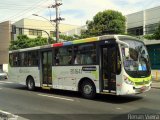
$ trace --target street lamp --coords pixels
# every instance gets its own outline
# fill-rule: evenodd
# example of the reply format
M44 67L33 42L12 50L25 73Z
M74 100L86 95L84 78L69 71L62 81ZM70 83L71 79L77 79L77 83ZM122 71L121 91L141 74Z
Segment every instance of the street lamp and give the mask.
M52 24L53 27L55 27L55 26L51 21L44 17L37 14L31 14L34 16L40 17L46 20L51 24ZM47 41L50 41L50 37L48 38L49 40Z
M31 14L34 16L40 17L48 21L49 22L55 27L55 26L51 21L44 17L37 14Z

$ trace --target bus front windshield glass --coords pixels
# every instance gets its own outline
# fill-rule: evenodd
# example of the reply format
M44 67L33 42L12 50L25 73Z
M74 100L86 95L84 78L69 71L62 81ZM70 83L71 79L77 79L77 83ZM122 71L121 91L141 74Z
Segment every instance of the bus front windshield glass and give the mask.
M135 78L138 77L148 77L150 74L149 57L148 53L144 44L141 42L134 40L125 40L123 41L129 45L129 47L125 46L126 45L122 45L122 53L124 65L124 67L126 71L130 76Z

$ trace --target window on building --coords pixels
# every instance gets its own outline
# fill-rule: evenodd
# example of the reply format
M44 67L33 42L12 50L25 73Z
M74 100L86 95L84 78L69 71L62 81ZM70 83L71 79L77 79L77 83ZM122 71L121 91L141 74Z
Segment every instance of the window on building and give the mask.
M128 34L133 35L140 36L138 35L143 35L143 26L141 26L139 27L131 28L127 30Z
M42 36L42 31L40 30L37 31L37 36Z
M12 25L12 33L15 34L16 34L16 26L14 25Z
M150 24L145 26L146 28L146 34L153 34L156 30L158 27L158 23L154 23L156 24Z
M160 69L160 53L159 55L160 51L160 46L158 45L148 45L147 48L148 51L151 64L151 68L154 69Z
M40 30L35 30L29 29L29 35L40 36L42 36L42 31Z
M19 28L19 35L22 35L22 28Z
M14 40L14 35L11 31L11 40Z
M50 31L50 37L55 37L55 31Z
M34 35L34 30L30 29L29 30L29 35Z

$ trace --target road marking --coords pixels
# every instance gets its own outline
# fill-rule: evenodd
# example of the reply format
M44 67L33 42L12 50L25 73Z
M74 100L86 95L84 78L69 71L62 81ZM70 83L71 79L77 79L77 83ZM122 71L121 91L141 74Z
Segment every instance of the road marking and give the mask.
M0 84L5 83L14 83L12 82L4 81L0 81Z
M121 110L121 108L117 108L115 109Z
M13 120L17 120L19 116L17 115L15 115L11 113L1 110L0 111L1 117L3 120L3 116L5 120L7 117L8 120L12 119Z
M60 97L52 96L41 94L37 94L40 96L48 97L52 98L65 100L69 101L73 101L75 100L71 99Z
M2 89L1 87L0 90Z

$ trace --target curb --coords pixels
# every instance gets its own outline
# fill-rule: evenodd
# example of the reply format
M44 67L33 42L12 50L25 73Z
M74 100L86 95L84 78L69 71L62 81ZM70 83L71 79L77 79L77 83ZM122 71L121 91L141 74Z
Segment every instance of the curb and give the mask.
M160 89L160 87L150 87L156 89Z
M160 89L160 82L156 81L157 82L153 81L152 80L151 88L153 88Z
M17 115L15 115L11 113L4 111L0 110L0 120L29 120L24 118L23 118Z

